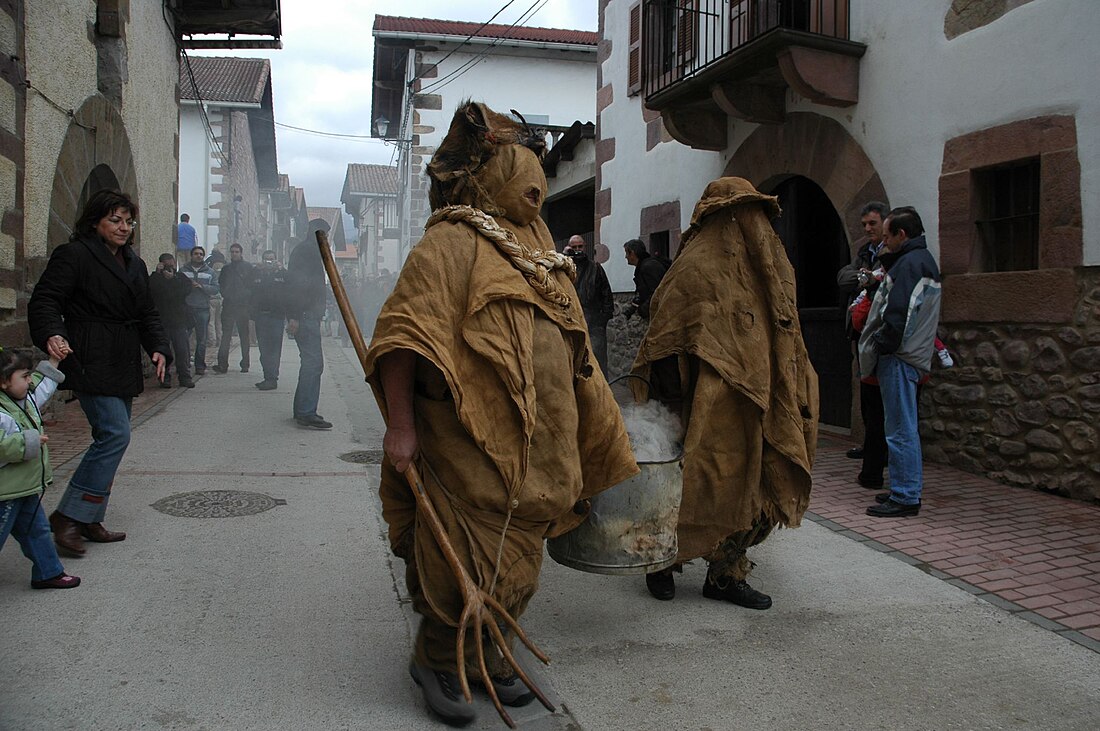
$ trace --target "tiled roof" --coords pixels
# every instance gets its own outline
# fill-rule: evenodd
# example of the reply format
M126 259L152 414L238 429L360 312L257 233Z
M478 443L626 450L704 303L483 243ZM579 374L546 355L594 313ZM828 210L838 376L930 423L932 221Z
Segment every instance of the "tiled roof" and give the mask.
M308 219L311 221L318 218L325 220L330 225L330 231L335 231L340 220L341 213L341 209L336 207L320 207L308 206L307 211Z
M270 62L266 59L254 58L189 56L180 60L180 86L182 99L212 101L235 102L261 104L270 75ZM187 67L188 61L195 80L193 85Z
M375 15L374 32L399 32L429 35L469 36L555 43L587 45L596 46L599 40L598 33L589 31L489 24L482 27L481 23Z
M397 166L385 165L352 163L347 165L347 174L344 188L350 193L367 194L396 194L398 189L397 180Z

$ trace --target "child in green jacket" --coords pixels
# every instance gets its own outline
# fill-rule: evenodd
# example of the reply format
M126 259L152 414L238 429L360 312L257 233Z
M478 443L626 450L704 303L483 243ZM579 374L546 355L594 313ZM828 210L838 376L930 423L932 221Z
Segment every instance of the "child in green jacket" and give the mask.
M44 433L40 409L54 393L64 378L55 361L42 361L32 373L33 357L26 351L0 348L0 549L11 532L25 556L33 562L31 586L35 589L72 588L80 585L80 578L66 574L59 559L41 501L44 490L53 481L46 445L48 438Z

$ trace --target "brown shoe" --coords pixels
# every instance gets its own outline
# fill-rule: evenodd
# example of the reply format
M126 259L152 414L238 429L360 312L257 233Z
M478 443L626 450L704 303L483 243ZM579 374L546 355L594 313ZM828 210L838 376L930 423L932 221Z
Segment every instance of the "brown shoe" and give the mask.
M105 543L116 542L125 540L126 536L126 532L115 532L105 529L101 523L95 523L81 524L80 531L84 538L91 541L99 543Z
M86 551L82 544L81 533L81 524L74 520L55 511L48 517L56 546L71 555L79 557L84 555Z

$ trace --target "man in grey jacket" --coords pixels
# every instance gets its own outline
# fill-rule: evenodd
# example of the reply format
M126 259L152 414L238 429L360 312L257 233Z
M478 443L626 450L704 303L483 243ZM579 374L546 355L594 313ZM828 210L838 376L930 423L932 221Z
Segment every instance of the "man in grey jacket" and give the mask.
M210 317L210 299L219 293L217 273L209 266L205 264L205 250L199 245L191 249L189 263L178 271L190 280L192 288L185 301L190 309L195 334L194 375L203 375L206 370L205 358L207 343L207 334Z
M935 260L928 250L922 222L915 208L894 208L885 222L884 239L885 249L880 256L887 274L876 292L867 321L859 342L860 374L874 374L879 383L885 413L886 439L889 451L890 493L881 495L875 504L867 509L867 514L876 517L901 517L919 514L923 484L921 447L917 426L917 386L929 374L940 312L941 298L940 274Z

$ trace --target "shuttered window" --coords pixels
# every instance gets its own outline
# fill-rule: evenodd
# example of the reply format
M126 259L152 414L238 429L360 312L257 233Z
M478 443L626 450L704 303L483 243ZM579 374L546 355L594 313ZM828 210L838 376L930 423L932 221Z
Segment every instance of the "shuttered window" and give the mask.
M628 96L634 96L640 94L643 82L642 73L642 2L637 2L629 8L629 35L628 58Z

